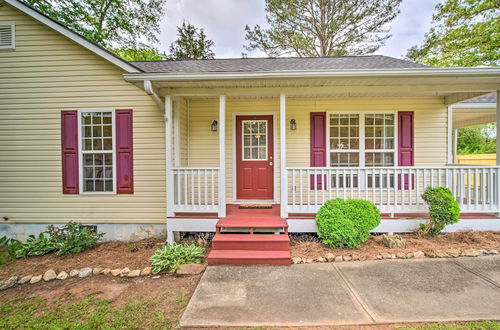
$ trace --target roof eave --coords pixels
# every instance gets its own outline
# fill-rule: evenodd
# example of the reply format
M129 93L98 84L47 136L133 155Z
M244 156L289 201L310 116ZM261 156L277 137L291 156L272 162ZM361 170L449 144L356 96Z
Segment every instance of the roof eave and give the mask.
M5 2L42 23L53 29L77 43L99 56L116 65L129 73L141 73L143 72L126 61L95 44L83 37L35 10L29 6L17 0L4 0Z
M380 69L360 70L356 69L344 70L288 71L265 71L243 72L210 72L188 73L148 73L126 74L123 77L128 81L141 81L145 80L156 81L209 80L244 79L286 78L323 78L346 77L421 77L429 76L454 77L476 76L480 75L485 76L500 76L500 67L480 67L476 68L418 68L396 69Z

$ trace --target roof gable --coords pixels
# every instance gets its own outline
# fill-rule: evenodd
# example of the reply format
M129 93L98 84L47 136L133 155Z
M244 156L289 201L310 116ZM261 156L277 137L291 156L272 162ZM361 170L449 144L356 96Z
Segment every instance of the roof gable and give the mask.
M3 0L8 4L33 18L63 35L99 56L121 68L129 73L139 73L142 71L130 63L124 60L100 46L71 30L62 24L54 20L21 1L15 0Z

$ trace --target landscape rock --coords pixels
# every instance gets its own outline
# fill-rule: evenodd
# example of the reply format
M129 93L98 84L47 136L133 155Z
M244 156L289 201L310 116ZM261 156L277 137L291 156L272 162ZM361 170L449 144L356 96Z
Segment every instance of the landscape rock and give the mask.
M127 275L127 277L136 277L140 276L141 270L139 269L134 270L130 271Z
M383 259L390 259L392 258L391 254L387 253L382 253L381 255Z
M351 256L353 261L357 261L361 260L361 258L358 254L354 254Z
M457 249L447 249L446 251L449 256L455 258L460 256L461 255L461 251Z
M79 270L78 277L83 278L90 276L92 273L92 268L88 267L86 267Z
M396 256L397 258L402 259L406 258L406 254L401 252L399 253L397 253Z
M412 252L408 252L410 253L407 253L405 257L409 259L414 257L414 254Z
M322 257L318 257L317 260L318 262L322 263L326 262L326 259Z
M177 269L176 274L179 275L194 275L202 273L205 270L205 266L201 264L197 264L193 263L191 264L183 264Z
M111 269L109 268L104 268L101 273L101 274L106 275L108 275L111 271Z
M377 260L382 260L383 259L382 255L378 255L376 256Z
M93 268L92 274L95 275L101 274L102 270L102 268L98 267L97 268Z
M313 259L309 258L307 258L306 260L305 258L305 263L309 263L307 264L312 263L313 263Z
M352 257L348 255L347 256L343 256L343 261L351 261L352 259Z
M471 257L475 257L480 255L478 250L472 249L467 249L469 250L465 250L462 252L462 256Z
M110 272L112 276L116 276L120 275L121 271L121 269L114 269L110 271Z
M292 263L295 264L300 264L302 262L302 258L298 257L292 257Z
M127 276L130 271L131 270L127 267L125 268L123 268L120 272L120 277L124 277Z
M22 277L18 280L18 282L16 283L20 284L24 284L29 282L33 276L31 275L27 275Z
M394 259L396 259L396 254L392 253L394 254L391 254L391 258Z
M336 261L334 262L339 262L343 261L343 257L341 256L336 256L334 260Z
M74 277L78 275L79 273L79 271L75 269L74 269L70 271L69 275L70 277Z
M33 284L41 281L42 279L42 275L36 275L38 276L33 276L30 281L31 284Z
M159 275L155 275L157 276L153 276L152 279L158 279L162 276Z
M0 282L0 290L4 290L9 288L13 286L17 283L18 279L18 276L13 276L9 278L9 279L2 282Z
M373 260L377 260L377 256L368 256L367 258L366 256L366 260L373 261Z
M43 276L43 280L46 281L50 281L56 279L57 275L55 271L52 269L50 269L44 273Z
M487 255L488 254L488 250L482 249L481 249L477 251L481 254L479 255Z
M406 240L400 236L398 235L386 235L384 234L382 239L383 245L389 248L406 248Z
M417 251L413 253L413 258L424 258L425 256L424 252L420 251Z
M435 258L436 256L436 252L433 250L428 250L424 252L424 255L427 257L431 258Z
M499 253L499 251L494 249L490 250L488 250L488 254L494 255L498 255Z
M444 250L436 250L435 253L435 257L440 258L447 258L451 256Z
M150 275L152 272L152 267L144 267L141 272L141 276L143 276Z
M331 262L335 260L335 255L332 253L328 253L325 255L325 259L329 262Z
M67 272L63 271L62 271L57 275L57 279L62 280L64 280L68 278L69 276L69 274Z

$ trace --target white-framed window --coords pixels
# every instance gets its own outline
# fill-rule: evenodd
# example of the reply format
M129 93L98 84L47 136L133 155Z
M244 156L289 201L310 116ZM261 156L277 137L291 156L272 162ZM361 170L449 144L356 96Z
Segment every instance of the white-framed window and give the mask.
M4 22L0 22L0 50L10 50L15 49L15 23Z
M116 193L116 171L115 136L114 109L80 109L78 112L78 123L79 129L78 136L79 142L80 182L80 193Z
M328 161L330 167L394 167L397 163L397 114L394 110L385 112L328 112ZM374 187L381 188L387 188L388 181L391 187L395 184L392 176L387 180L386 176L368 174L366 180L361 180L357 175L347 176L333 176L330 182L333 187L351 187L356 188L360 186L370 188Z
M242 120L242 155L242 159L246 161L266 161L268 157L268 120Z

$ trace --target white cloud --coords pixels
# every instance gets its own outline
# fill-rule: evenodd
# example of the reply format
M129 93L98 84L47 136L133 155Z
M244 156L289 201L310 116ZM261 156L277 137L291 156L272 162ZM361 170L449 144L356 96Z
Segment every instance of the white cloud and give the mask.
M160 50L168 51L169 46L176 38L176 27L181 25L184 19L199 28L203 28L209 39L215 42L215 52L217 58L240 57L242 52L246 52L243 48L245 35L244 28L246 24L252 26L256 24L266 27L265 12L265 0L167 0L166 13L162 21L162 31L160 37ZM408 48L422 42L424 33L429 29L434 7L440 0L404 0L401 7L401 13L392 23L392 36L377 53L395 57L399 57L405 54ZM253 56L263 56L262 52L256 51L249 55Z

